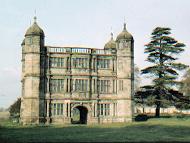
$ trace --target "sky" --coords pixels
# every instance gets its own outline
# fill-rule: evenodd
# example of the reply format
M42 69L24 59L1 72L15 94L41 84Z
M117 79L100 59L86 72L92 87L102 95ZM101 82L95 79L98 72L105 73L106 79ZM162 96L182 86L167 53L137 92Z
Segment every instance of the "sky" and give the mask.
M179 61L184 63L190 65L190 7L190 0L26 0L0 0L1 5L0 12L0 44L1 53L0 51L0 107L8 108L21 94L21 43L24 37L25 32L33 22L33 18L36 14L38 25L45 31L45 45L54 46L73 46L71 45L83 46L99 48L103 48L105 43L109 40L111 31L114 33L114 39L122 30L124 21L126 22L128 31L133 35L135 42L134 50L135 54L134 60L136 65L141 69L145 68L145 67L150 64L145 61L147 55L144 54L144 45L150 41L150 35L153 29L158 26L165 27L170 27L172 30L172 36L181 42L186 44L185 52L179 56ZM146 80L142 80L141 85L147 82Z

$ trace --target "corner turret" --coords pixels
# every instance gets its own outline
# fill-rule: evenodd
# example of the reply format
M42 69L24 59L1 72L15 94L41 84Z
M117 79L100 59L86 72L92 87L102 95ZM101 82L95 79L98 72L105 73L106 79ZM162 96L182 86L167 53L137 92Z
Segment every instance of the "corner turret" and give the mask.
M117 36L116 41L119 41L123 39L132 40L133 38L133 37L126 29L126 23L124 23L123 31Z
M45 81L45 64L46 48L44 45L44 33L42 29L38 26L36 21L36 17L34 17L34 22L32 26L28 28L26 32L25 37L21 45L22 47L22 81L21 79L22 85L22 89L21 108L20 115L21 119L21 123L26 124L35 123L37 124L41 122L44 118L45 113L44 109L45 103L44 104L45 92L45 86L44 88L43 84Z
M105 44L104 49L116 49L116 43L113 38L113 33L111 31L111 39Z

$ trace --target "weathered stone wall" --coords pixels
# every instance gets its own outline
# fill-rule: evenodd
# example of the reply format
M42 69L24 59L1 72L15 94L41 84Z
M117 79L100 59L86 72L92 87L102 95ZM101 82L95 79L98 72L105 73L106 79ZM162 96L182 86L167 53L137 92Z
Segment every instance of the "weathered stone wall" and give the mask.
M42 82L41 61L40 62L41 56L41 45L40 36L26 36L24 45L22 45L22 52L23 56L22 63L25 66L22 66L22 85L22 93L21 112L21 122L24 124L32 123L36 123L38 124L41 119L42 117L43 119L44 109L44 99L41 87Z
M117 46L115 50L111 50L83 49L82 50L87 52L85 53L76 52L76 50L82 51L80 48L69 48L59 47L64 51L60 52L52 52L49 46L45 47L43 44L44 42L44 38L39 36L26 36L22 51L22 85L21 121L25 124L42 122L51 123L71 123L72 116L71 113L74 107L80 106L84 106L88 111L87 123L100 123L123 122L131 122L133 113L133 105L132 101L134 89L133 81L134 79L134 66L133 39L122 39L116 42ZM64 90L60 93L51 93L50 88L50 79L64 79ZM88 90L84 92L79 92L75 91L75 87L73 84L76 79L88 79ZM64 104L63 115L56 116L52 116L51 109L51 105L54 103L60 103ZM64 67L58 68L50 67L50 57L59 57L64 58ZM101 93L97 82L102 79L110 81L109 93ZM73 58L81 58L81 57L85 58L88 65L86 68L74 68L73 63ZM110 115L108 116L100 115L98 111L99 104L110 104ZM110 67L107 69L102 69L98 68L98 60L101 58L106 58L110 59Z

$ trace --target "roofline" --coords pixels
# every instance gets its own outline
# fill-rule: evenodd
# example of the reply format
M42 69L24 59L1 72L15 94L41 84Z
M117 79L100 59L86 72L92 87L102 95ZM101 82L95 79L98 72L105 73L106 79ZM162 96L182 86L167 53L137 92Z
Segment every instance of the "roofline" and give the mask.
M93 47L79 46L51 46L45 45L45 47L56 48L82 48L95 49L105 49L103 48L97 48Z

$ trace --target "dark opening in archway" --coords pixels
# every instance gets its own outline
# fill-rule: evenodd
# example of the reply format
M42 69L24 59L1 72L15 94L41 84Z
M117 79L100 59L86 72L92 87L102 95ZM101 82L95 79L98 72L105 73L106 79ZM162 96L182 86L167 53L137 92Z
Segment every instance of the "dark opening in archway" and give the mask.
M72 111L72 124L86 124L87 122L87 117L88 111L86 107L82 106L79 106L75 107Z

